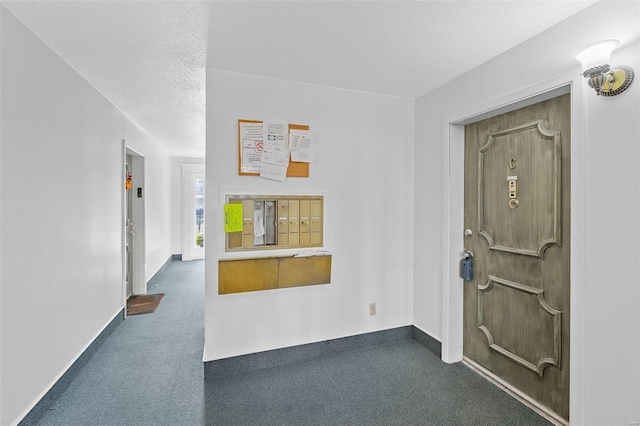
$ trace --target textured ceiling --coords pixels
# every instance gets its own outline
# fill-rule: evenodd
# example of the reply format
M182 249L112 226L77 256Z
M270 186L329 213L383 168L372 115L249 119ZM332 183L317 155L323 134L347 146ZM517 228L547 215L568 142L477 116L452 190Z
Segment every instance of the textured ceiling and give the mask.
M210 5L204 2L160 1L25 1L21 2L3 2L9 9L77 71L151 137L168 153L173 156L200 157L204 155L206 119L205 76L209 13Z
M149 1L2 1L10 10L169 153L174 156L204 156L205 128L205 67L221 70L304 82L415 99L585 8L595 1L357 1L257 1Z
M214 2L211 20L207 62L210 68L305 82L415 99L554 25L593 3L595 1L413 1L339 2Z

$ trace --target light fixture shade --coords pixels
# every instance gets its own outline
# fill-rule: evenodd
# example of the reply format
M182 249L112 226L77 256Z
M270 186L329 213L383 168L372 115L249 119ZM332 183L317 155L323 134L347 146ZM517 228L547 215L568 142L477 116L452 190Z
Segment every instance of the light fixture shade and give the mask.
M619 41L614 39L610 39L591 44L575 54L573 57L582 63L583 72L595 67L606 65L610 65L610 59L612 51L618 46Z

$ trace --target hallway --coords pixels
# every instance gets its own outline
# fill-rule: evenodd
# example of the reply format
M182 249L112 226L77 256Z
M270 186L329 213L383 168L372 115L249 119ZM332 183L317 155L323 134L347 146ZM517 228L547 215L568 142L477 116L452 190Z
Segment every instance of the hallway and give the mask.
M447 365L414 340L408 339L287 365L205 381L203 377L202 352L204 329L204 261L181 262L173 260L155 281L149 291L167 293L157 311L152 314L131 316L116 328L49 410L37 421L23 421L21 425L281 425L547 425L546 421L460 364Z
M202 356L204 329L204 261L181 262L173 261L152 282L149 293L167 293L155 313L130 316L116 328L47 413L36 424L22 421L21 425L35 424L42 425L195 425L202 424L202 387L203 379Z

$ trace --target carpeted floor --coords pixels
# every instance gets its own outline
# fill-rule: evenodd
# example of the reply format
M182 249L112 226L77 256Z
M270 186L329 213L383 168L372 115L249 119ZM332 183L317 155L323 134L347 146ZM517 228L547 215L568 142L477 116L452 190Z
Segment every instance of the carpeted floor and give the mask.
M461 364L448 365L415 341L410 339L356 350L303 362L212 380L203 379L202 353L204 330L204 261L183 262L173 261L150 289L154 293L166 292L161 308L152 315L131 316L116 328L69 386L39 420L24 424L53 425L222 425L549 425L545 420Z

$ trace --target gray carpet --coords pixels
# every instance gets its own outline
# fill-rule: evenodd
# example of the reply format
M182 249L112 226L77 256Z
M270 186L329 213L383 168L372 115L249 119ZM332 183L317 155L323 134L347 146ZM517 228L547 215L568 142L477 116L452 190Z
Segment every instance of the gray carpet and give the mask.
M448 365L415 341L409 339L387 344L373 346L302 362L210 380L203 379L202 351L204 330L204 261L185 262L173 261L151 285L151 291L167 293L156 313L129 317L116 328L54 403L35 419L31 416L23 425L358 425L549 425L545 420L462 365Z

